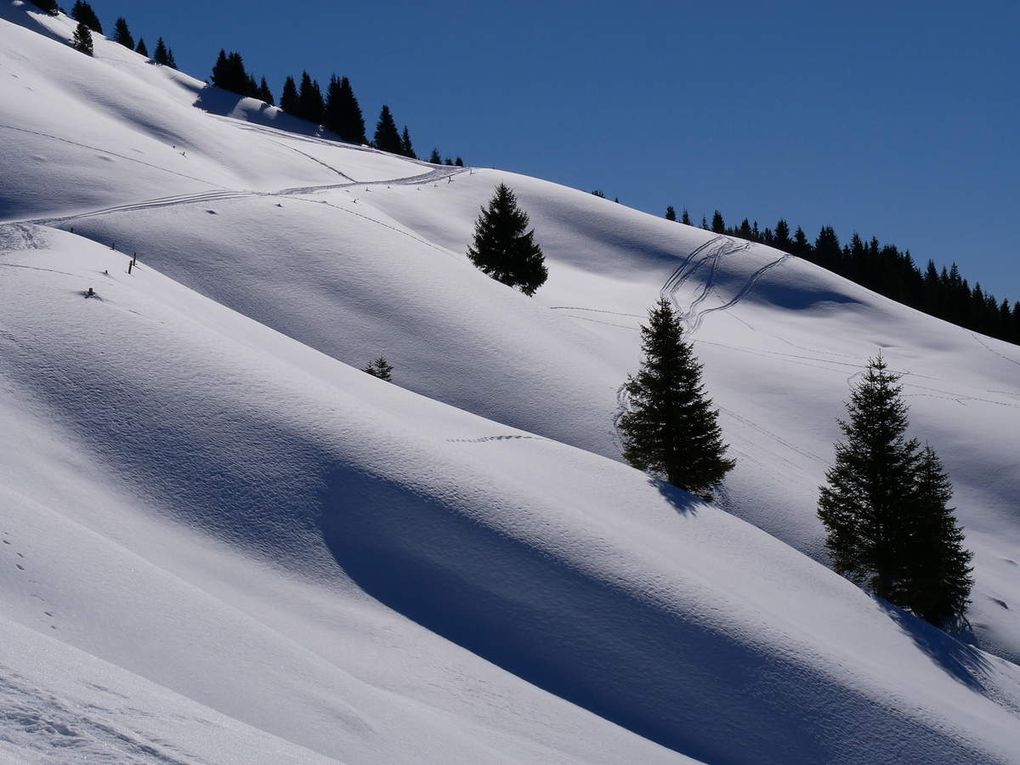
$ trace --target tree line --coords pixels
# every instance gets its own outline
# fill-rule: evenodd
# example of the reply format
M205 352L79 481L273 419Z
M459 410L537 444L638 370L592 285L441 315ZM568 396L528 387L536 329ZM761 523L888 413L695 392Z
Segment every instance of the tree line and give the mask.
M734 236L768 245L800 257L894 300L962 327L1020 345L1020 301L999 300L977 282L972 286L961 275L957 263L940 269L929 259L923 269L916 264L909 250L900 250L895 244L882 244L874 237L866 241L855 232L848 243L842 245L832 226L823 226L813 243L799 226L793 233L785 219L780 219L773 228L759 229L757 221L749 222L746 218L736 227L727 227L722 214L716 209L710 223L702 217L701 227L716 233ZM675 209L670 205L666 212L666 219L677 220ZM684 210L679 221L692 226L688 212Z
M76 0L70 15L78 23L73 36L72 45L78 51L91 56L94 52L93 33L104 34L102 23L87 0ZM148 47L143 38L139 38L137 45L124 17L120 17L115 22L113 40L118 43L144 56L157 64L176 69L177 65L172 51L161 36L158 39L153 53L150 57ZM50 15L57 16L60 10L56 0L30 0L34 5Z

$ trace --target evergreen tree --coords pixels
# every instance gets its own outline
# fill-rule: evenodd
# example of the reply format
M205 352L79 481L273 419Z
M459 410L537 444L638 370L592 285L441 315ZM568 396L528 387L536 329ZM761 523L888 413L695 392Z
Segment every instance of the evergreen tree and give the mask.
M691 225L691 219L688 212L686 208L682 211L681 218L681 223L687 225Z
M256 93L257 98L270 105L275 105L275 99L265 77L262 77Z
M298 116L315 124L320 124L323 117L325 105L319 84L311 78L307 72L303 72L298 98Z
M134 49L135 43L125 18L121 17L115 21L114 38L116 42L132 50Z
M79 22L74 33L72 42L74 49L87 55L93 56L93 40L90 28L83 22Z
M827 532L826 543L835 571L857 583L866 585L879 597L895 602L902 588L906 547L909 535L906 510L919 460L917 441L906 438L907 408L902 399L897 375L888 371L884 358L880 355L869 361L862 382L855 386L847 403L848 419L839 422L845 441L835 444L835 462L826 474L827 484L821 488L817 512Z
M347 77L341 77L334 98L336 103L332 106L336 115L336 126L334 130L340 137L344 141L359 145L367 143L363 115L358 101Z
M625 388L629 401L629 408L618 421L624 444L623 456L634 467L664 476L668 482L708 501L712 500L712 491L736 464L724 456L728 446L723 443L716 410L707 396L701 377L702 367L696 358L692 346L683 337L682 325L669 300L663 297L650 312L649 322L641 328L643 359L640 372L628 378Z
M458 167L464 167L464 163L461 157L457 156L454 161L454 165Z
M162 37L158 38L153 57L153 61L157 64L167 66L171 66L170 54L166 45Z
M36 7L50 15L55 16L59 14L59 8L57 0L31 0Z
M793 242L790 238L790 231L789 226L785 219L780 219L776 225L772 241L772 245L778 249L787 252L791 251Z
M726 229L723 217L719 210L715 210L712 219L711 230L718 234L724 234Z
M281 109L291 115L297 116L299 109L299 98L296 84L293 77L288 76L285 81L281 94L280 105Z
M77 21L84 24L93 32L99 34L103 34L103 29L100 21L88 2L84 0L76 0L71 13L71 17Z
M433 148L428 161L432 164L438 165L442 164L442 160L438 148Z
M677 220L677 216L674 207L670 204L666 209L665 215L665 219L671 221L675 222Z
M412 159L417 159L417 156L414 150L407 126L405 124L401 137L401 154Z
M177 70L177 65L175 59L174 54L172 49L167 49L165 65L173 69Z
M365 372L384 381L392 381L392 374L393 368L384 357L380 356L379 358L369 363L363 370Z
M149 56L149 52L146 44L144 38L140 38L137 46L135 50L139 54L145 56L147 59Z
M497 188L487 208L483 208L476 223L473 244L468 251L468 256L474 265L491 277L504 284L518 288L525 294L531 296L548 279L542 249L534 241L534 230L528 230L529 220L528 215L518 207L516 197L509 187L502 183Z
M956 521L953 508L949 507L952 495L951 482L934 450L927 444L921 454L910 504L910 532L905 559L906 573L897 600L917 615L936 626L947 627L963 622L973 581L970 575L972 553L964 547L964 535Z
M400 154L402 149L401 138L392 115L387 105L383 105L376 127L373 143L376 148L383 151Z

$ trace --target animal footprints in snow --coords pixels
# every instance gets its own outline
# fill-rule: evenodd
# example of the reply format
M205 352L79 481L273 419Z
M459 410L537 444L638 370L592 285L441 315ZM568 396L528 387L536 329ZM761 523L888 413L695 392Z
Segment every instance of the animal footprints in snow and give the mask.
M446 439L450 443L485 443L494 441L517 440L548 440L541 437L529 435L496 435L472 439Z

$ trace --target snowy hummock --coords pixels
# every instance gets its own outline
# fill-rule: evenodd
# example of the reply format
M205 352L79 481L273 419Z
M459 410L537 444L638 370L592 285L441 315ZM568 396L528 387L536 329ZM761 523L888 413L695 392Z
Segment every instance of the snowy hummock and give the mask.
M73 26L3 0L0 22L0 156L5 176L0 208L0 325L0 588L6 608L0 623L0 753L30 763L93 758L127 762L400 762L903 762L1020 761L1020 672L1014 664L884 607L825 568L814 506L849 383L878 348L903 377L916 433L936 445L956 483L959 514L975 553L974 636L1002 657L1020 656L1020 627L1008 605L1020 579L1015 433L1019 425L1018 349L926 317L777 251L646 216L590 195L510 173L431 166L276 128L287 115L218 93L97 37L94 61L61 45ZM612 423L619 387L638 362L638 325L662 289L684 313L738 464L714 508L621 465ZM475 271L464 256L475 215L501 179L515 189L546 253L550 281L530 300ZM395 386L357 371L381 353L395 366Z

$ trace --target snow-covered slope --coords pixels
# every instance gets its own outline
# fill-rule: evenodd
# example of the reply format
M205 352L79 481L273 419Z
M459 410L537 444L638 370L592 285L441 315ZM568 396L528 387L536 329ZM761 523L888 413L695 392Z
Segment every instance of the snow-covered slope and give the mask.
M99 38L94 61L53 40L71 27L3 0L0 28L0 215L11 223L0 228L0 640L0 695L0 751L30 762L105 756L126 761L402 761L767 762L1020 761L1020 673L1015 666L882 607L791 545L821 558L813 508L848 382L877 347L905 374L917 432L934 443L951 469L977 567L974 619L981 641L1008 656L1020 654L1020 629L1007 605L1017 585L1017 416L1016 349L922 316L782 254L645 216L586 194L502 172L438 168L267 126L286 116L227 98ZM637 325L663 288L686 313L739 465L723 491L723 506L779 538L620 465L612 423L618 386L637 363ZM501 178L516 189L546 251L551 277L533 301L485 278L462 256L478 208ZM398 388L353 369L381 352L395 364ZM129 276L124 252L138 252L141 266Z

